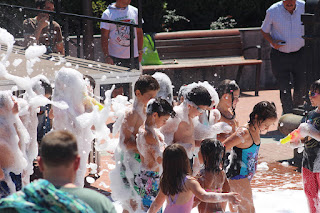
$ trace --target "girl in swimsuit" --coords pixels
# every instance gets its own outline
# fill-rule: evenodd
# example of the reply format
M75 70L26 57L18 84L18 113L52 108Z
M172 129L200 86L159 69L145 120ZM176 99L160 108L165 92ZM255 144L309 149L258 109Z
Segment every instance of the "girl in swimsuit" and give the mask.
M228 176L231 190L240 194L241 198L241 202L238 208L238 213L254 213L255 211L250 182L254 175L256 170L258 155L260 144L260 134L268 130L270 126L274 124L277 120L276 108L274 104L267 101L261 101L254 106L253 110L250 114L250 119L247 124L237 129L235 133L234 133L223 142L227 151L232 149L231 156L231 161L227 168L227 178ZM232 211L236 211L236 209L232 207Z
M217 121L220 122L225 122L231 126L233 130L229 133L222 133L218 135L217 134L217 139L222 142L234 132L238 128L239 124L236 118L236 116L235 109L240 97L240 89L236 82L234 80L224 79L219 85L217 89L217 90L219 97L219 105L218 103L217 108L221 114L221 118Z
M237 197L239 195L236 193L226 193L206 192L200 185L198 181L194 178L190 177L191 171L189 160L185 150L181 145L177 144L173 144L168 146L165 150L163 154L163 173L161 177L160 184L160 191L155 200L152 204L148 212L153 213L157 212L162 206L166 199L167 205L163 213L175 213L179 212L190 213L193 205L193 201L195 196L200 200L206 202L212 202L212 203L228 201L236 205L240 202Z
M223 162L225 151L225 149L221 142L215 139L206 139L202 141L200 149L202 159L200 159L203 163L205 167L201 170L197 179L203 188L208 192L215 192L219 193L224 192L229 192L230 190L228 180L225 173L223 169ZM206 203L199 200L195 199L194 207L198 204L198 209L200 213L224 212L224 207L219 203Z

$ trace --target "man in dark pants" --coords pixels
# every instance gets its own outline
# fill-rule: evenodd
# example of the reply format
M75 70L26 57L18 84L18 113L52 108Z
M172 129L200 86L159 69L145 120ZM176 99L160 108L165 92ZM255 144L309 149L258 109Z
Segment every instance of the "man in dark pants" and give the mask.
M301 0L283 0L272 5L267 11L266 16L261 28L262 35L270 44L272 48L270 56L273 73L277 80L278 85L280 89L280 97L284 114L291 113L294 107L303 104L303 97L306 93L306 74L303 68L304 39L301 37L304 33L304 27L301 21L301 14L303 14L305 10L305 2ZM294 94L292 99L291 88L292 88L290 75L292 75L293 79Z

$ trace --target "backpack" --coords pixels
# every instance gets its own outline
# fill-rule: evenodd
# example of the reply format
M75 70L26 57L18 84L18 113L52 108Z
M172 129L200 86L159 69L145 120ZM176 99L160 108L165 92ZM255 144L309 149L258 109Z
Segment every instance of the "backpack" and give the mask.
M159 57L158 52L155 45L155 41L153 35L147 34L145 33L143 37L143 52L141 64L144 65L161 65L162 63Z

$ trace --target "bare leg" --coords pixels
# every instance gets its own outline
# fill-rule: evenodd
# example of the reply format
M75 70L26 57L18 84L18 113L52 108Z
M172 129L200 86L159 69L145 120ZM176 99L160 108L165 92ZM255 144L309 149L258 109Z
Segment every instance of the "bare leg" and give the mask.
M252 191L250 183L250 181L246 178L238 180L229 180L231 191L236 192L240 194L241 201L239 206L238 207L238 212L241 213L255 213L255 210L253 200ZM234 210L236 209L232 208L231 211L234 212Z

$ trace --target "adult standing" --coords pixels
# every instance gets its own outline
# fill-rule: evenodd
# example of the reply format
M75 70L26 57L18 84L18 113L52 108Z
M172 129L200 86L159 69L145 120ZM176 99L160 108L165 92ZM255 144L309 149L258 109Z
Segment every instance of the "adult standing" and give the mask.
M306 74L303 68L303 62L304 40L302 36L304 33L304 27L301 21L301 14L303 14L305 10L305 2L301 0L283 0L274 4L267 10L265 19L262 25L261 30L263 36L270 44L272 48L270 55L272 71L276 78L280 91L280 97L284 114L291 113L294 107L303 104L303 97L306 93ZM291 89L292 87L290 73L293 78L294 94L292 99Z
M106 63L130 68L131 64L130 57L130 26L118 25L105 22L101 22L101 43L103 52L105 57ZM130 5L131 0L116 0L116 2L109 5L102 15L102 19L125 22L138 24L138 9ZM139 70L139 61L140 63L142 58L143 38L143 33L142 28L135 28L134 33L134 68Z
M59 53L63 55L65 54L61 29L60 25L56 21L52 21L54 32L52 36L50 30L49 13L39 13L36 17L27 19L23 21L24 42L24 46L27 47L34 44L41 44L47 46L47 52L51 53L52 52ZM54 11L54 4L53 0L35 0L36 5L37 9L45 10L50 11ZM53 40L53 45L54 46L50 47L50 36Z

